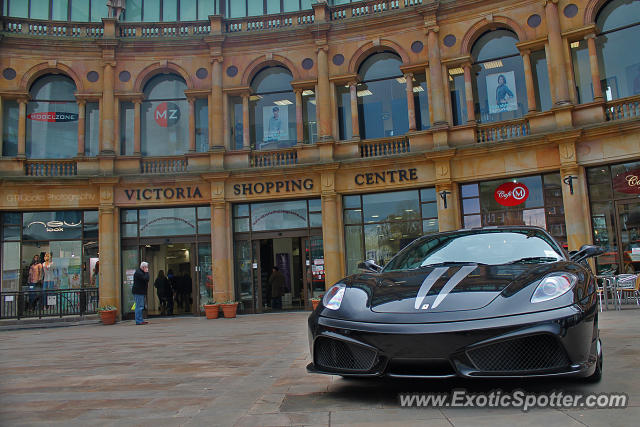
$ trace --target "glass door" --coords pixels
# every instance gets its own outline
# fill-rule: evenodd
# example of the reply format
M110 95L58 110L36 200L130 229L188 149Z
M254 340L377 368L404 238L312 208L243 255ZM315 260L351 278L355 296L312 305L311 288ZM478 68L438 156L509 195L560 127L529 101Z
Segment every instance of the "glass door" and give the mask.
M197 283L197 288L199 289L194 306L198 308L198 314L200 311L200 307L211 299L215 300L213 284L211 256L211 243L199 243L198 245L197 258L195 268L195 275Z
M133 277L136 270L139 266L140 261L139 246L133 246L131 247L123 247L121 256L122 262L122 312L123 318L133 318L133 313L132 306L134 301L132 292L133 282Z
M235 292L237 301L241 304L240 311L244 313L255 313L254 291L253 278L253 260L250 240L236 240L234 249L235 269L235 277L236 287Z
M634 274L640 272L640 202L636 201L630 202L616 202L617 207L620 259L622 260L621 273L629 273Z
M323 247L323 240L321 236L312 236L303 238L303 245L305 253L304 293L305 307L310 307L310 299L324 294L325 290L325 265Z

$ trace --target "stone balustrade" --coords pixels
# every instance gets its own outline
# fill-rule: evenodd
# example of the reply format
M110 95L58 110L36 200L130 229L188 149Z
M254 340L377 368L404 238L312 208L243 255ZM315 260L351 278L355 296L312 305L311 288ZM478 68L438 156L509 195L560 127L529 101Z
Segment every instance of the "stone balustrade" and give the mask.
M140 159L140 172L143 174L166 174L186 172L188 167L188 159L183 157L165 157L167 158L162 158Z
M528 119L518 119L505 122L478 125L477 130L477 142L492 142L508 140L530 135L531 133Z
M298 164L298 157L296 149L285 149L269 151L253 151L250 156L250 167L255 168L290 166Z
M612 121L636 118L640 117L640 95L633 96L606 102L606 117L608 121Z
M70 160L31 160L24 163L25 176L42 177L58 177L73 176L77 175L77 165L76 161Z
M359 152L361 158L379 157L393 156L394 155L403 154L411 152L409 138L405 136L395 137L366 141L361 141L359 144Z

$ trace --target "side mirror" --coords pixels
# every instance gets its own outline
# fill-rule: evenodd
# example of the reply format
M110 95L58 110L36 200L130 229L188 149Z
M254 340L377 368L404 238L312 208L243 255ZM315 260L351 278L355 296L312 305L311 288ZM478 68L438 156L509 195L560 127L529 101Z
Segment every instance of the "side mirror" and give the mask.
M379 273L382 269L383 268L379 266L373 261L375 260L365 260L364 262L360 262L357 266L358 268L369 271Z
M593 245L583 245L580 250L574 253L570 256L572 261L576 262L580 262L588 258L598 256L604 253L603 249L601 247Z

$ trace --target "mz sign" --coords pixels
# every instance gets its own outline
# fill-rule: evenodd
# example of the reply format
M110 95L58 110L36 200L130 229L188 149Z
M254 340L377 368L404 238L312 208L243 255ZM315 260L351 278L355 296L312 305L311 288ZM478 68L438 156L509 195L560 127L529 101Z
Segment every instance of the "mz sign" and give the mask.
M174 126L178 122L180 118L180 111L178 105L172 102L161 102L156 108L154 112L154 119L158 125L165 128Z
M525 202L529 195L529 190L524 184L516 182L508 182L498 186L494 193L494 197L497 203L504 206L516 206Z

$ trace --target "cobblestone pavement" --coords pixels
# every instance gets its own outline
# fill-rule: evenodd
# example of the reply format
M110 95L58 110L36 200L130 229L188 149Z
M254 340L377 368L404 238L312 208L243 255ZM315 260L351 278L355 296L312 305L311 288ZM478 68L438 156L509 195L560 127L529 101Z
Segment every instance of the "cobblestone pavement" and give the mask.
M620 312L610 311L601 314L601 333L604 341L605 371L602 382L592 385L570 380L501 382L374 380L347 380L337 377L306 374L305 367L309 360L306 327L307 313L249 315L231 319L210 320L189 317L151 319L150 325L136 326L129 320L109 327L98 324L58 328L0 331L0 426L39 425L92 426L282 426L295 425L324 426L387 426L482 426L511 425L526 426L635 425L640 417L640 376L637 371L640 358L640 310L627 309ZM471 391L509 390L517 388L538 392L554 389L584 393L593 391L627 392L630 405L624 409L533 409L526 413L516 409L464 408L399 408L398 392L449 391L453 388L465 388Z

